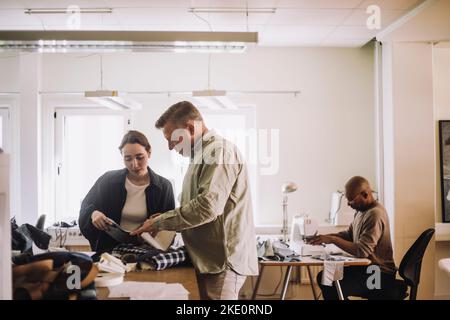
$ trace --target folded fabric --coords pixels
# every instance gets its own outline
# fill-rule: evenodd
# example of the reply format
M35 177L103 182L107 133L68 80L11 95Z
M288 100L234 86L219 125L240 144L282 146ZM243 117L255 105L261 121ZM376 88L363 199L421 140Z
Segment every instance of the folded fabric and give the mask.
M158 249L154 249L154 248L148 245L142 244L144 245L123 244L118 244L112 251L112 255L119 258L126 254L130 254L141 255L146 254L150 252L153 252L153 254L157 254L164 251Z
M139 257L138 259L137 268L143 270L148 268L155 270L163 270L184 263L188 261L188 256L187 252L185 248L181 248L170 252L164 252L156 254L148 253Z
M103 253L101 256L100 260L97 264L99 271L105 272L116 273L120 273L125 274L123 273L127 272L127 268L125 264L119 259L107 253Z
M126 263L136 263L136 270L145 270L149 269L154 270L163 270L189 261L188 255L184 246L175 250L163 251L147 245L142 245L138 246L129 244L121 244L113 248L112 255L120 259Z
M293 250L289 248L289 245L281 241L276 240L272 241L270 238L263 241L260 241L258 238L257 247L258 259L267 261L271 260L274 261L299 261L299 256Z

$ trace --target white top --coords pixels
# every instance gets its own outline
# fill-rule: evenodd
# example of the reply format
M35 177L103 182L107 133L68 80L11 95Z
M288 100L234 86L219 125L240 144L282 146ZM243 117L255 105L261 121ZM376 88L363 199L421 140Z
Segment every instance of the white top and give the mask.
M149 184L144 185L140 186L134 185L127 177L125 181L125 187L127 191L127 196L125 204L122 210L122 213L120 225L123 229L130 231L134 230L142 224L147 218L147 209L145 191Z

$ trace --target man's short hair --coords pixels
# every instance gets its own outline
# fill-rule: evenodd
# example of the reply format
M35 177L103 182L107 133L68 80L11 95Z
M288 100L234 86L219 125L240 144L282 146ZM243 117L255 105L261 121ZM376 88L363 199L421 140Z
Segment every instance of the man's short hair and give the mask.
M173 105L166 110L155 123L155 128L159 129L163 128L167 123L171 123L177 125L185 125L190 120L204 121L199 111L191 102L187 101L182 101Z
M345 188L354 192L357 191L363 191L370 192L371 190L370 184L367 179L361 176L355 176L350 179L346 182Z

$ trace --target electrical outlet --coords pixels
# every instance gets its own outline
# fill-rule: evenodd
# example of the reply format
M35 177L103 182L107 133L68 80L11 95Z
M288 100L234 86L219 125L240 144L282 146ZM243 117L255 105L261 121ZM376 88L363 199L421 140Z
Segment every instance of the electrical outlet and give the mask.
M51 226L46 229L46 232L52 237L50 241L50 246L53 247L76 246L89 246L88 240L82 235L80 229L76 226L69 228L64 228Z

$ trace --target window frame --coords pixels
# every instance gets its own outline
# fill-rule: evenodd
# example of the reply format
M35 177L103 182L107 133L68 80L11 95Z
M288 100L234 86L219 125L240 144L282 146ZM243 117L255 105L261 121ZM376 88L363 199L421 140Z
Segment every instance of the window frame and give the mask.
M2 146L0 146L2 148L4 152L9 153L10 153L11 149L11 133L10 128L11 116L10 107L7 105L0 105L0 115L2 119Z

